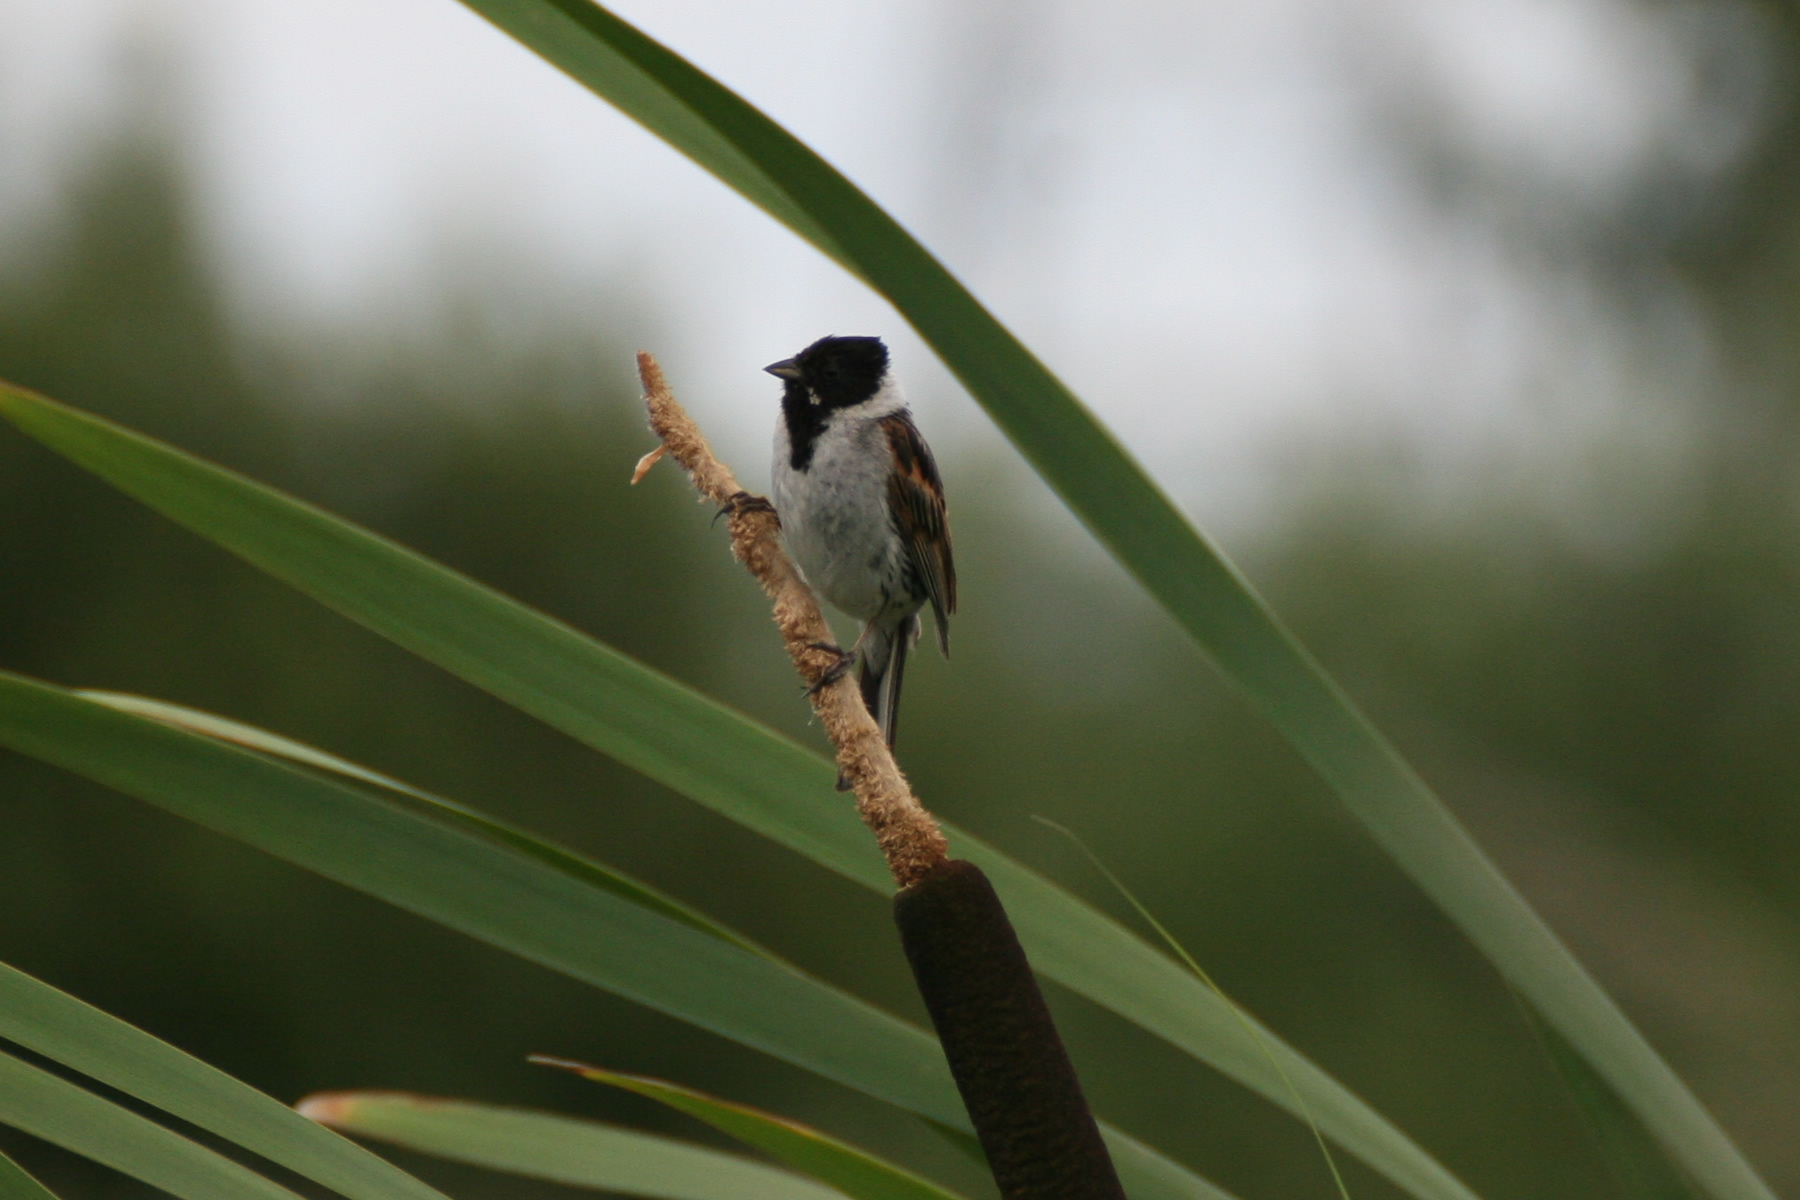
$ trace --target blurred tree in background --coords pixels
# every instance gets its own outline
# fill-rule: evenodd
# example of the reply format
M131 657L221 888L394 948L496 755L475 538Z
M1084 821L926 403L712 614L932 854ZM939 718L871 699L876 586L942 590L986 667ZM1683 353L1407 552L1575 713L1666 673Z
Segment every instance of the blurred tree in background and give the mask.
M1800 1189L1800 651L1799 340L1800 12L1772 3L1756 11L1773 70L1757 141L1672 223L1657 207L1589 239L1680 271L1705 305L1728 353L1730 394L1697 399L1676 504L1628 545L1585 540L1504 482L1475 485L1450 506L1417 501L1424 480L1379 450L1294 468L1308 482L1243 557L1280 612L1398 743L1782 1189ZM906 764L932 806L1118 910L1066 846L1027 819L1040 812L1080 831L1239 999L1431 1148L1487 1198L1621 1195L1548 1058L1496 976L1367 841L1285 746L1218 684L1168 622L1115 570L1020 518L1023 468L946 456L967 598L954 665L922 665L909 688ZM119 141L71 189L60 227L33 230L0 297L0 374L290 489L485 580L803 738L816 738L756 596L671 471L628 490L630 464L646 447L625 347L604 342L609 316L529 296L529 281L454 297L430 334L402 322L349 334L235 329L199 245L176 160L148 136ZM887 1111L752 1053L504 956L38 764L0 753L8 836L0 845L0 956L288 1099L325 1087L393 1087L670 1123L659 1110L523 1065L538 1050L654 1073L815 1120L979 1188L954 1155ZM715 912L817 972L917 1018L883 903L546 730L251 571L14 435L0 440L0 665L72 685L141 692L237 717L320 745L570 841ZM1304 1129L1082 1001L1053 993L1099 1108L1247 1197L1325 1195L1330 1187ZM136 1186L8 1133L0 1145L73 1195L139 1194ZM558 1191L421 1161L408 1166L468 1197ZM1350 1163L1357 1197L1391 1196L1388 1184Z

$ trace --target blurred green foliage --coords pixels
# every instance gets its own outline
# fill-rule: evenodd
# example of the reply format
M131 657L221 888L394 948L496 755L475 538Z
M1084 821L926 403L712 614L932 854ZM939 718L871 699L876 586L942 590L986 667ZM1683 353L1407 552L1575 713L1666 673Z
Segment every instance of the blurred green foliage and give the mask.
M1369 462L1305 493L1247 556L1278 609L1399 743L1729 1126L1778 1190L1800 1187L1800 891L1792 865L1800 774L1800 516L1781 438L1708 435L1696 441L1679 516L1626 552L1598 553L1506 489L1489 489L1452 514L1420 515L1403 473ZM945 453L967 596L953 665L926 656L911 682L904 761L932 806L1123 912L1067 847L1028 819L1039 812L1078 830L1246 1005L1389 1114L1488 1197L1628 1196L1542 1045L1490 969L1368 843L1282 743L1219 685L1189 645L1120 574L1025 512L1043 493L1018 468ZM366 327L353 334L234 329L168 157L150 148L102 157L0 297L0 373L293 490L488 581L800 736L816 738L755 592L672 470L628 490L629 466L646 447L626 347L605 342L609 313L545 309L533 335L483 315L501 300L462 296L436 333ZM651 1107L523 1064L540 1051L658 1075L808 1119L973 1190L976 1177L951 1151L904 1119L756 1055L491 951L42 766L0 754L0 956L288 1099L319 1088L395 1087L598 1114L694 1133ZM883 903L555 735L257 575L16 436L0 440L0 665L65 683L158 695L282 731L556 836L670 889L834 980L919 1018ZM1097 1108L1248 1198L1331 1194L1306 1131L1114 1018L1053 993ZM0 1146L68 1195L139 1195L136 1186L10 1134ZM547 1196L559 1190L409 1161L460 1196ZM1354 1195L1392 1196L1387 1184L1349 1163Z

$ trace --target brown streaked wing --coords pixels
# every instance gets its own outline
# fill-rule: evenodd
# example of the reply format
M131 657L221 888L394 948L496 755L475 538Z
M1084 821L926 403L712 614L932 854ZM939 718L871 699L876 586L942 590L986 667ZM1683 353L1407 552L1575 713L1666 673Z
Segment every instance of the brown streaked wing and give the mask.
M925 585L932 607L941 651L948 656L948 616L956 608L956 583L946 505L941 479L930 451L907 412L901 411L879 419L893 452L895 467L889 486L889 504L892 518L914 567Z

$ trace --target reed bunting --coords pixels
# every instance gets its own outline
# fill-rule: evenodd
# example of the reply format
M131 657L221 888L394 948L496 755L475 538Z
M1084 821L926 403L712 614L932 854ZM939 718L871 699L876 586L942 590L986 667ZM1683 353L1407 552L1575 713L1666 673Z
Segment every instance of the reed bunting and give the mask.
M810 585L835 607L864 623L860 635L844 661L857 663L862 697L891 749L896 737L899 698L907 653L920 639L922 607L930 601L940 650L948 658L948 616L956 607L956 584L945 498L937 468L890 371L888 350L878 337L826 337L765 370L785 382L774 447L773 499L788 549Z

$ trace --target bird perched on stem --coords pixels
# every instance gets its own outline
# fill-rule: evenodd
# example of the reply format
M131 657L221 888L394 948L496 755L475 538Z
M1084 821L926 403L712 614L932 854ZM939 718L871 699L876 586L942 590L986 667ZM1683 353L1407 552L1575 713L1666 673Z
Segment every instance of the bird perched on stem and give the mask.
M783 380L784 392L774 445L773 499L790 554L813 588L838 609L864 623L856 644L843 654L839 672L856 663L864 701L891 749L895 742L899 697L907 654L920 638L922 606L931 603L940 650L948 658L948 616L956 607L956 584L944 491L937 468L890 371L888 350L878 337L827 337L765 370Z

